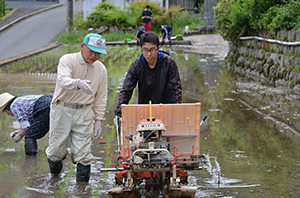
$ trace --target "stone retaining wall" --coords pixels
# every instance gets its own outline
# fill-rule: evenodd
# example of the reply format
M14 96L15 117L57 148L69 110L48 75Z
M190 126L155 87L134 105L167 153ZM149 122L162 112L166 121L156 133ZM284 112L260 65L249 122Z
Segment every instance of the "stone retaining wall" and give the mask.
M230 44L230 48L228 56L226 58L226 62L227 66L235 69L241 72L249 73L257 78L262 79L276 85L288 86L290 88L300 91L300 42L285 42L280 40L276 40L266 39L259 37L243 37L239 39L239 44ZM295 41L300 36L300 30L295 33L285 32L285 36L282 31L279 37L290 38L286 40Z

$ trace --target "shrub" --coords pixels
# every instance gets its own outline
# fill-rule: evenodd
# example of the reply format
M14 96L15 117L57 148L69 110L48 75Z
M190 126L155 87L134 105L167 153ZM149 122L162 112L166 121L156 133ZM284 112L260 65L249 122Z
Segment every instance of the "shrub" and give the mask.
M79 13L75 16L77 17L73 19L73 28L82 29L88 29L88 25L87 24L84 20L83 15L82 13Z
M153 15L153 19L151 21L151 25L152 25L156 28L160 25L166 25L173 26L175 23L177 16L182 9L180 6L172 6L166 11L163 9L164 12L160 15Z
M185 11L181 12L177 15L175 20L174 27L180 27L181 29L180 34L183 31L185 26L188 25L190 30L196 29L194 28L199 26L204 25L205 21L201 22L200 23L199 18L203 15L199 14L194 14L190 12Z
M3 13L5 13L5 8L7 4L5 0L0 0L0 17L3 17Z
M264 31L265 32L281 29L291 29L297 25L297 19L299 22L300 6L300 2L297 0L274 0L270 1L260 0L220 0L218 4L215 8L215 13L216 23L217 27L224 39L234 42L241 36L248 36L255 35L260 32Z
M286 4L279 9L278 7L276 10L276 16L273 15L272 21L267 27L271 30L277 31L278 30L291 30L297 26L298 25L299 27L300 13L300 2L297 0L293 0Z
M127 15L126 11L120 8L115 6L111 3L108 3L104 2L95 7L95 9L87 18L87 23L89 27L97 28L98 27L102 25L111 26L126 27L130 27L135 25L134 21Z

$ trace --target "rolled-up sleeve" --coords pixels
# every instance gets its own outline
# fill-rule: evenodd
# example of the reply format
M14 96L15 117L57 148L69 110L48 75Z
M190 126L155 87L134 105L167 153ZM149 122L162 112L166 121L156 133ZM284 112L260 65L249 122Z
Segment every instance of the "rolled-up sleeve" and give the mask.
M26 128L30 127L29 118L27 114L26 109L23 105L23 109L21 105L17 105L13 104L11 106L11 110L14 116L18 121L20 125L20 128L23 130L28 129Z
M30 125L29 121L25 120L23 121L18 122L20 123L20 128L23 130L25 130L30 127Z

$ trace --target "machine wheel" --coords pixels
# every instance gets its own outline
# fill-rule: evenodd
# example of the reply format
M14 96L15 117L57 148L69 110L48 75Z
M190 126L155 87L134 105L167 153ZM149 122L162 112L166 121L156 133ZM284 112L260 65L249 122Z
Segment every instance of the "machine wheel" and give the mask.
M116 185L123 185L123 178L115 178L116 180Z
M192 155L190 156L192 160L193 161L200 161L201 159L205 159L205 156L201 154L197 154L199 155Z
M187 184L188 177L180 177L180 183L185 184Z
M139 185L142 183L143 179L139 179L133 178L133 185L136 185L134 186Z

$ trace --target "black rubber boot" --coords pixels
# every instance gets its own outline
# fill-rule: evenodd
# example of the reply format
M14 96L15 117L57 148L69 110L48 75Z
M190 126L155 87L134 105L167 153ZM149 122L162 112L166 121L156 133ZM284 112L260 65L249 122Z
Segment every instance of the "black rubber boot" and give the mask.
M51 161L48 157L47 159L49 164L50 171L53 176L57 176L59 175L61 171L63 166L62 161L56 162Z
M90 168L91 166L89 165L85 166L80 163L78 163L77 166L77 174L76 181L79 182L88 182L90 177Z
M25 143L24 148L25 146L25 151L26 155L28 155L33 156L37 154L37 143L36 139L30 138L25 138Z

